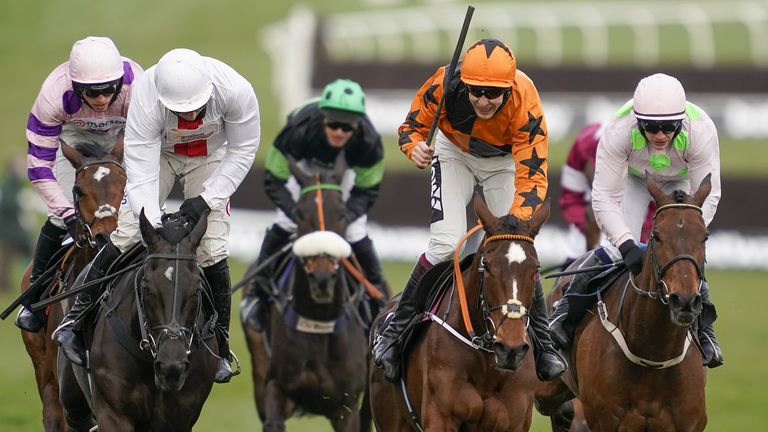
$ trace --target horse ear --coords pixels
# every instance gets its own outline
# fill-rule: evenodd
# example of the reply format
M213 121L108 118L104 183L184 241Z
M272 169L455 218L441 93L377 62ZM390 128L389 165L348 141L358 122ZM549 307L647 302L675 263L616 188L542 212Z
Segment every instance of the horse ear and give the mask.
M481 195L477 191L474 194L474 209L483 227L486 231L498 220L491 212Z
M122 130L119 135L111 153L114 156L118 163L122 163L124 154L124 130Z
M693 196L693 201L697 206L701 207L706 199L710 193L711 189L711 178L712 174L710 173L703 179L698 189Z
M82 164L82 154L76 149L70 146L63 140L59 139L63 155L67 158L75 169L81 168Z
M547 220L550 215L551 209L551 198L547 197L544 202L532 215L528 222L531 230L531 234L534 238L539 232L541 227Z
M201 240L207 229L207 218L211 210L207 210L202 213L198 222L191 232L187 237L191 243L192 249L196 250Z
M156 232L154 227L145 215L144 208L142 208L139 217L139 222L142 238L147 245L149 250L155 250L158 244L159 236Z
M656 183L652 178L648 171L646 171L646 179L645 181L646 187L652 197L657 204L661 203L667 196Z

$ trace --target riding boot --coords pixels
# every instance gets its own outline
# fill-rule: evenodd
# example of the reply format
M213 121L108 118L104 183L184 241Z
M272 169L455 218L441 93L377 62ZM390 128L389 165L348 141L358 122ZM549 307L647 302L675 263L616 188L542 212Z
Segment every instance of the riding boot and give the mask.
M534 343L534 354L536 365L536 374L540 381L549 381L558 377L567 371L568 367L565 361L553 347L547 327L547 322L546 303L544 297L543 287L539 278L536 279L535 284L534 300L529 315L530 325L537 340Z
M217 263L207 267L203 268L203 272L210 285L214 304L217 314L217 319L216 323L220 332L219 335L219 355L220 357L217 370L213 381L219 383L228 383L234 374L232 370L231 364L233 357L230 351L229 342L229 327L231 307L231 284L228 263L226 258Z
M724 364L724 358L718 343L715 337L712 320L704 325L699 327L698 335L703 357L703 364L710 368L715 368ZM714 309L714 307L711 303L709 297L709 289L707 281L702 281L700 293L703 303L705 307L709 306Z
M62 240L67 233L67 230L56 226L48 219L41 229L38 239L33 260L32 269L30 279L30 286L41 277L49 267L49 262L53 256L61 247ZM45 325L46 317L42 310L33 312L26 307L22 307L15 321L15 325L21 329L31 332L37 332Z
M385 295L387 295L384 276L380 261L373 244L372 240L367 236L365 238L351 245L354 253L365 274L365 277Z
M100 283L79 293L74 303L54 333L53 338L67 358L75 364L82 366L86 366L85 347L78 331L75 327L83 312L91 306L94 297L97 297L100 292ZM72 289L76 289L91 282L104 277L108 269L120 255L120 251L111 241L107 241L88 266L83 270L84 276L78 276L78 280L82 280L79 284L76 282Z
M277 266L277 259L258 272L253 278L250 289L246 293L240 304L241 321L245 326L261 333L267 328L269 307L270 282L274 277L274 273ZM277 253L290 239L291 233L281 228L277 224L273 224L266 232L259 255L253 265L257 266Z
M569 296L573 295L584 294L590 280L599 273L596 269L595 271L580 273L576 274L564 290L563 296L557 303L556 308L549 320L548 326L551 340L558 348L565 349L569 347L571 343L571 336L563 325L566 320L569 309ZM594 250L577 268L585 268L601 264L602 262Z
M428 269L426 257L422 256L414 267L405 287L399 299L398 304L387 327L376 340L372 350L374 363L378 367L384 369L385 379L394 382L400 377L400 364L401 342L400 338L416 311L417 303L418 284Z

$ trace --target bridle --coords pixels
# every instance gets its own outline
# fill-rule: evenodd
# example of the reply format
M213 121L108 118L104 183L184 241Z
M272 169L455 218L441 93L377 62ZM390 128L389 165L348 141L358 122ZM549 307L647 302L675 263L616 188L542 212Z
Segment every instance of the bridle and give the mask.
M95 250L98 246L91 231L92 224L98 219L106 217L96 213L90 223L83 218L79 203L79 196L76 187L73 187L73 201L75 209L75 217L82 229L82 233L78 239L73 239L78 248L89 247ZM125 172L125 168L117 161L102 159L89 162L82 165L75 171L75 183L77 183L77 179L84 169L90 166L96 165L113 164L120 168L121 171ZM110 216L114 216L117 217L117 213Z
M157 253L147 255L144 262L145 267L150 260L157 259L171 260L173 264L168 268L173 270L173 291L172 312L169 323L161 323L150 326L146 320L143 301L140 288L144 267L137 273L134 281L137 300L139 323L142 337L139 348L150 353L153 359L157 359L157 351L160 344L166 340L182 340L186 349L186 354L189 355L194 335L197 330L197 323L195 323L194 330L180 324L177 315L180 305L179 292L180 294L179 268L182 261L188 261L196 262L197 257L193 255L181 254L177 243L175 253ZM202 299L198 298L198 313L202 306ZM160 331L156 340L152 335L152 331ZM202 291L201 287L197 287L197 291Z
M660 266L657 257L655 236L652 235L648 243L648 248L651 258L654 274L656 289L652 291L642 290L632 281L633 288L640 294L658 300L664 304L668 304L669 290L667 285L663 278L672 265L679 261L690 261L695 267L699 280L699 286L697 291L701 290L702 285L705 280L704 271L696 258L689 254L683 254L675 256L665 263ZM654 223L659 214L663 211L672 208L677 208L692 209L702 213L702 209L696 205L681 203L675 203L662 206L657 209L654 216ZM630 281L632 277L630 274Z
M477 269L479 280L477 305L482 315L482 321L485 328L485 333L472 337L472 345L478 349L486 352L493 353L493 345L496 340L496 326L491 318L491 314L497 311L501 311L502 316L498 326L500 326L508 319L512 320L521 319L528 316L528 310L517 298L510 298L503 304L490 306L487 301L487 296L484 283L485 265L485 258L481 250ZM528 236L513 234L490 235L483 243L483 251L488 243L502 240L527 242L533 244L535 240ZM460 274L456 277L461 278Z

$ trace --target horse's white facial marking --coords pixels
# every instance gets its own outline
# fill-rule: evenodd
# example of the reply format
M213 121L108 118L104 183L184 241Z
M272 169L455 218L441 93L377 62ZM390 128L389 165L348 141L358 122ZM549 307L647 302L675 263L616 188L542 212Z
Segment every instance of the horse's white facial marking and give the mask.
M110 174L110 169L102 166L100 166L94 174L93 177L97 182L99 181L106 176Z
M173 271L174 273L174 267L170 266L171 267L168 267L164 273L164 276L170 281L172 281Z
M114 206L107 204L101 204L97 210L94 214L96 219L101 219L117 215L117 210Z
M520 244L512 242L514 243L511 243L507 252L506 256L510 264L513 263L523 263L527 257L525 252Z
M518 296L518 284L516 279L513 279L512 282L512 298L516 300L517 300Z

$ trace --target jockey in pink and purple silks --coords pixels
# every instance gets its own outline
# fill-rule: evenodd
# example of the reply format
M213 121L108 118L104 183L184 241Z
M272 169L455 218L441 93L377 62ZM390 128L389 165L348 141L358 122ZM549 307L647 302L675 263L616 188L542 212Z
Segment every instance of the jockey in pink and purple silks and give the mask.
M28 118L26 132L28 143L28 178L48 208L48 218L42 228L37 242L30 280L31 285L47 270L49 260L58 249L67 233L73 234L76 226L75 209L72 200L72 192L75 170L60 150L60 141L66 143L96 143L109 152L116 146L122 147L122 138L131 96L132 83L143 73L143 69L134 61L121 56L112 40L108 38L91 36L74 43L68 61L55 68L45 80L35 101ZM22 308L15 323L24 330L35 332L44 326L44 316Z

